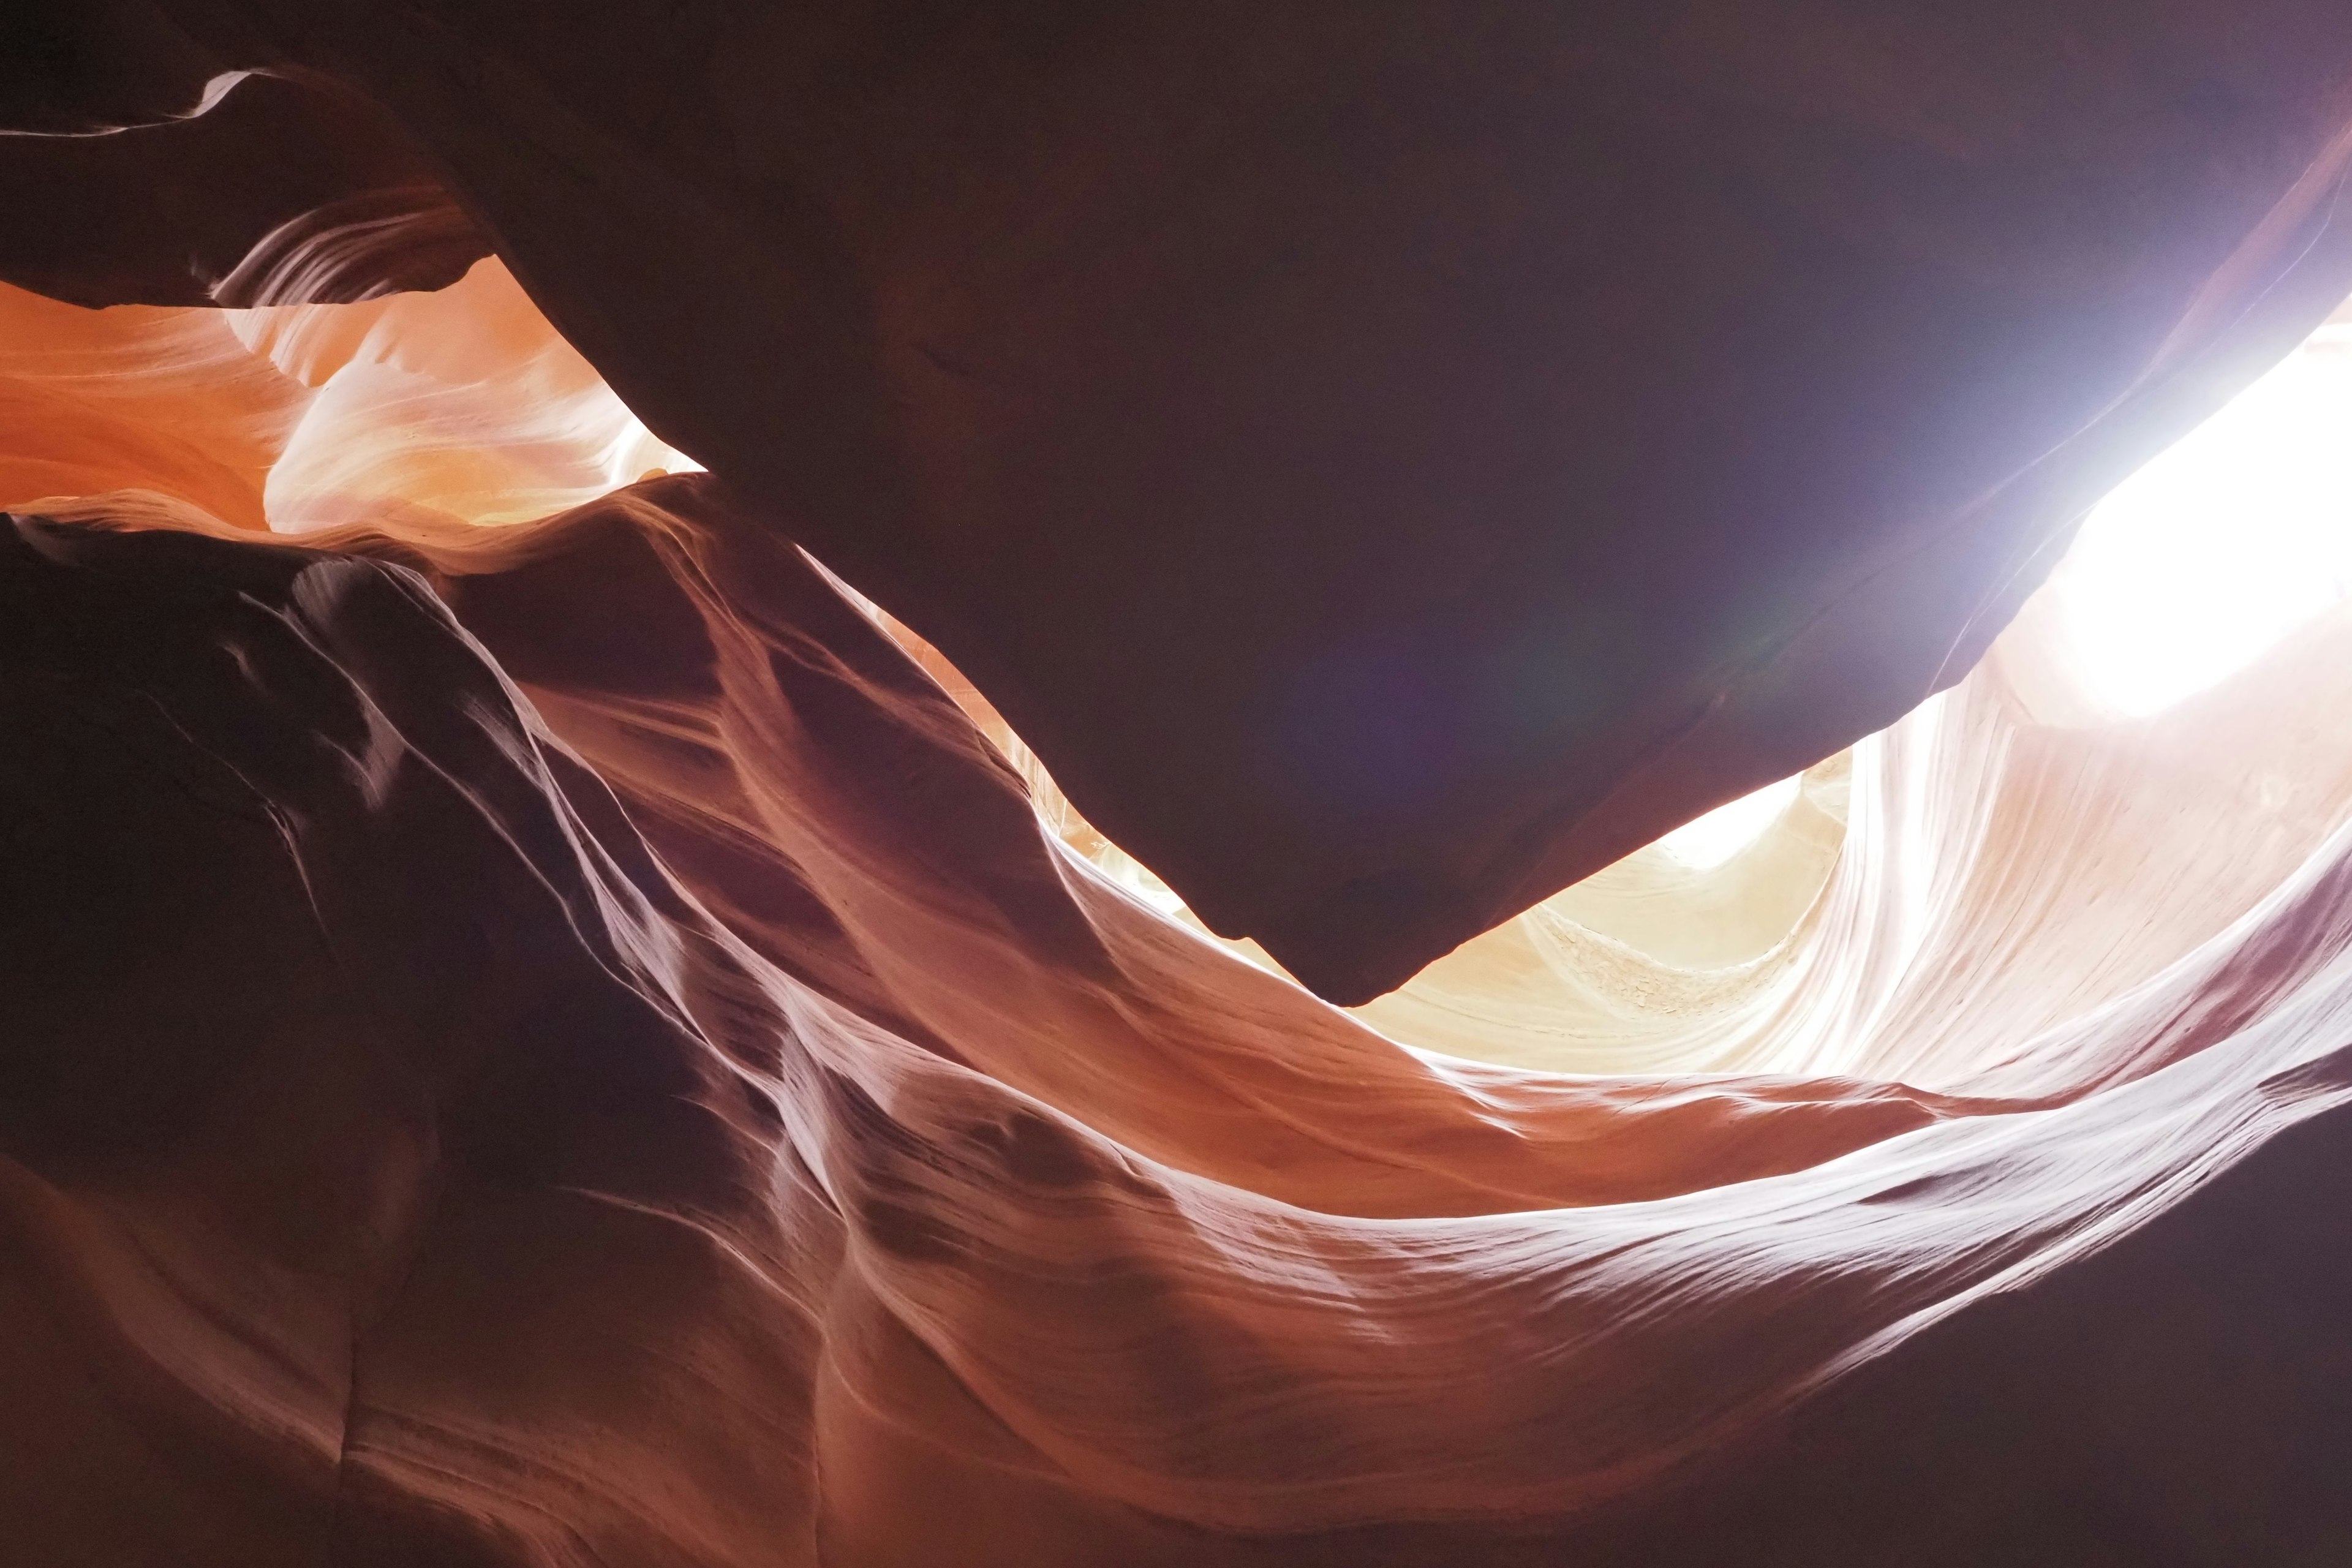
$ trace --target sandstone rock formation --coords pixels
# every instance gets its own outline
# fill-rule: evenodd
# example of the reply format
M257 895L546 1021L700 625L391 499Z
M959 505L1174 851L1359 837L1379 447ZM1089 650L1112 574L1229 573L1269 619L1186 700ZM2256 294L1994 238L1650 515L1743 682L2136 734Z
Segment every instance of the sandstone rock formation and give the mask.
M1156 868L1215 931L1255 938L1327 997L1355 1002L1687 817L1881 729L1965 670L2053 559L2069 517L2305 331L2352 287L2352 242L2329 216L2352 150L2352 14L2315 0L2184 4L2145 16L2095 0L1979 5L1482 5L1440 17L1405 0L1323 9L1186 5L809 7L611 0L584 18L559 6L177 0L152 7L145 53L334 80L388 108L555 322L658 434L772 508L794 538L935 643L989 694L1091 820Z
M2321 1563L2350 1552L2352 1261L2332 1217L2352 1193L2352 737L2338 732L2352 613L2322 620L2202 698L2128 723L2061 710L2034 612L1979 661L2101 489L2292 343L2352 287L2336 198L2352 146L2352 16L2283 0L2112 17L2085 5L1419 8L654 6L112 0L6 22L0 195L62 216L1 243L0 359L0 1539L26 1563L332 1564ZM1709 805L1803 768L1798 805L1770 835L1704 874L1623 855ZM1185 900L1178 919L1104 874L1037 813L1059 794ZM1193 917L1345 1001L1419 978L1352 1015L1237 955Z
M2330 835L2247 911L2127 990L2020 1040L2001 981L2049 1003L2042 975L1988 976L1981 1034L1930 1010L1902 1043L1946 1053L1943 1092L1851 1077L1558 1078L1414 1056L1180 928L1055 852L1007 768L881 631L709 479L686 476L521 530L333 535L325 552L262 544L135 499L12 523L5 572L11 700L9 1068L10 1388L21 1440L4 1503L39 1561L712 1562L1547 1561L1573 1547L1624 1561L1988 1563L2165 1539L2200 1562L2258 1545L2323 1554L2343 1542L2333 1323L2352 1284L2323 1216L2340 1195L2348 839Z

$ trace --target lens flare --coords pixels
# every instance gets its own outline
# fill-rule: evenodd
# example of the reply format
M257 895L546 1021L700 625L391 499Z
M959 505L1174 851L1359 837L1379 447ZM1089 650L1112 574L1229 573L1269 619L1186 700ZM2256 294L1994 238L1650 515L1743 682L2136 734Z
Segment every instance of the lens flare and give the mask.
M2245 666L2342 598L2352 583L2352 321L2339 320L2325 326L2280 365L2117 488L2092 511L2052 583L2073 678L2084 697L2114 717L2146 717L2210 687Z
M1686 868L1708 870L1724 863L1761 837L1780 820L1797 795L1801 775L1785 778L1717 808L1659 838L1655 847Z

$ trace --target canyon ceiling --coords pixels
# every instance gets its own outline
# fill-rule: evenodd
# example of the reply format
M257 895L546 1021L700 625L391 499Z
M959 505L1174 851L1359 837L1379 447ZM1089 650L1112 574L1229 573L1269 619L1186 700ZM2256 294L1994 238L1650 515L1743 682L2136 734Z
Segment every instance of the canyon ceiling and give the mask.
M45 1563L2326 1563L2352 1552L2352 1256L2335 1216L2352 1192L2352 612L2328 613L2205 694L2125 721L2070 700L2042 585L2091 504L2309 337L2352 292L2352 9L2292 1L1292 5L75 0L0 21L0 1531ZM1792 805L1719 867L1675 866L1644 846L1716 805L1799 773Z

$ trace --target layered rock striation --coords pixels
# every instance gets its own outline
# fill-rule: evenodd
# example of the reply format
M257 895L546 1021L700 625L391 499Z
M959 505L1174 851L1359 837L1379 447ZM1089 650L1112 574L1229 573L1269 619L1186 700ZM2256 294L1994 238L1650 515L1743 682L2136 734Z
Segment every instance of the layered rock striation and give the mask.
M2198 700L2128 723L2062 710L2035 613L1979 662L2092 496L2293 342L2352 285L2336 196L2352 147L2352 25L2336 6L1756 7L1249 15L1205 7L548 7L112 1L0 20L0 197L61 215L1 241L0 389L0 1540L37 1564L900 1564L2336 1563L2350 1550L2352 1259L2331 1217L2352 1193L2352 742L2336 733L2351 618L2326 617ZM1796 805L1750 849L1704 873L1624 854L1712 804L1804 767ZM1166 876L1173 916L1071 847ZM1210 935L1255 938L1303 987Z

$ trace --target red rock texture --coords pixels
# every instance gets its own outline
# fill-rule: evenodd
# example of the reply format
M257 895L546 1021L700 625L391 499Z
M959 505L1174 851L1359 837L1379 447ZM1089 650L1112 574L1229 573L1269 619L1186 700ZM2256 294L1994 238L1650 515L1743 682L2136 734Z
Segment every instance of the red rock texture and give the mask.
M61 1565L1741 1564L2334 1563L2352 1557L2347 1113L2352 1089L2352 752L2326 720L2352 623L2341 616L2174 720L2084 731L2042 719L1998 660L1945 701L2105 485L2294 342L2351 287L2352 13L2320 4L1507 6L520 5L109 0L1 16L1 195L59 217L0 239L0 273L103 312L0 289L0 1561ZM1324 996L1358 999L1698 810L1855 741L1846 837L1821 842L1783 977L1682 1012L1634 957L1599 995L1658 1071L1532 1072L1411 1050L1131 897L1063 849L1014 768L860 596L944 649L1092 817L1224 932L1252 934Z
M247 77L221 79L218 101L190 117L104 133L68 136L0 136L0 209L20 216L0 230L0 279L79 305L248 305L362 300L405 289L436 289L456 281L489 247L447 196L418 149L381 109L331 86Z
M2352 1175L2339 1154L2352 841L2338 833L2252 912L2104 1015L2114 1060L2165 1015L2202 1021L2121 1080L2000 1102L1841 1079L1567 1079L1416 1058L1137 904L1052 848L1011 773L905 655L713 479L677 478L526 530L341 535L297 550L129 500L10 523L0 569L9 732L5 1196L10 1538L37 1563L1189 1563L2128 1561L2149 1542L2185 1562L2326 1561L2352 1537L2337 1492L2346 1367L2331 1349L2352 1279L2325 1218Z
M1356 1002L1667 828L1880 728L1963 673L2042 574L2084 506L2314 325L2352 286L2352 228L2329 221L2352 145L2352 11L2318 0L2118 7L2103 1L1548 5L899 5L845 7L453 5L255 1L181 7L183 25L225 61L324 73L367 90L409 127L541 306L660 436L759 498L792 536L946 652L1036 750L1086 816L1160 871L1213 930L1254 938L1321 994Z

